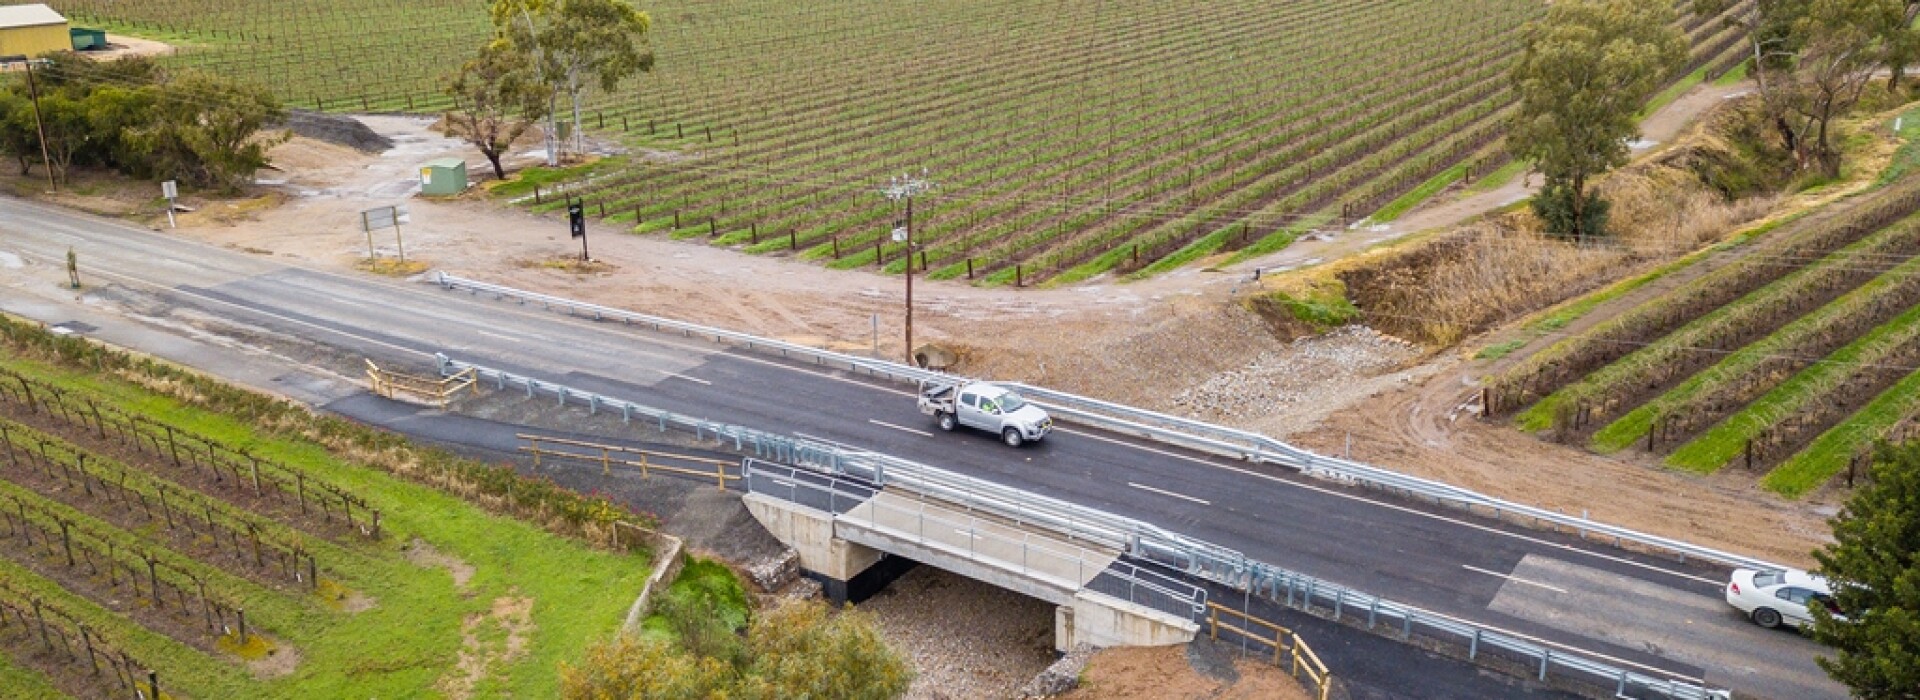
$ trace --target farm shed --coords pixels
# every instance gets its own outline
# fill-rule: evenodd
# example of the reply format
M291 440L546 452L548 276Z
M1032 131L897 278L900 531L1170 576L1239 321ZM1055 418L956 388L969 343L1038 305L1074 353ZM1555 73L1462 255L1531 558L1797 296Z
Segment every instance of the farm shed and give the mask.
M73 45L67 20L45 4L0 6L0 56L39 56L57 51L70 50Z
M465 161L457 158L445 158L425 162L420 168L421 194L426 195L456 195L462 193L468 185L468 180Z

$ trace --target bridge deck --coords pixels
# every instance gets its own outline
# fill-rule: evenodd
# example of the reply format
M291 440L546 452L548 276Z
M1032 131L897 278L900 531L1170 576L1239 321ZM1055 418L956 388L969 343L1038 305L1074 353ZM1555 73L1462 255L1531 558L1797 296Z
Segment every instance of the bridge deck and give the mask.
M1057 602L1064 602L1111 565L1120 554L1115 550L1072 542L1053 533L965 510L948 504L883 491L836 518L836 535L848 540L901 555ZM1003 574L1012 574L1039 584L1043 591L992 576L991 572L968 570L984 566Z

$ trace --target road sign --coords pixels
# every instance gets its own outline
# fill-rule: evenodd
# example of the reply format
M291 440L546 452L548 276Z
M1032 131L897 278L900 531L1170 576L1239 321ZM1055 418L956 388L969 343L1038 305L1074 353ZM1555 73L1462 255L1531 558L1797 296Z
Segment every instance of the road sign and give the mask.
M584 201L575 201L569 203L567 209L571 234L572 238L585 238L586 230L584 218Z
M399 206L387 206L368 209L362 212L363 229L369 232L402 224L410 223L410 213L405 205Z
M176 201L178 194L176 181L170 180L161 183L164 198L168 201L166 212L169 223L169 228L177 228L177 224L174 213L176 206Z

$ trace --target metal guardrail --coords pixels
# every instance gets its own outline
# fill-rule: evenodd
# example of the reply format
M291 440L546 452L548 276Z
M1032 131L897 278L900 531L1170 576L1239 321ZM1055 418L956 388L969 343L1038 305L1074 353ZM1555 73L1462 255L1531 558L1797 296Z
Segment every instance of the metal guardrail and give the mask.
M1206 590L1189 582L1115 558L1116 550L1103 547L1066 545L1034 535L1031 529L1014 526L1007 518L978 515L953 516L927 512L929 506L948 511L956 506L907 489L889 488L883 491L853 478L822 476L802 468L746 459L742 470L750 491L805 505L825 504L817 509L837 514L842 520L887 534L905 537L926 548L960 554L985 565L1019 574L1065 590L1085 589L1197 623L1208 605ZM873 498L880 493L906 498L911 507ZM1019 537L1007 535L1004 530L1018 530ZM954 539L964 539L964 545L956 545Z
M1471 623L1398 603L1249 558L1240 552L1172 532L1144 522L890 456L682 415L437 355L442 375L470 372L499 389L523 389L529 398L550 393L561 406L571 401L597 410L619 411L628 422L637 414L662 430L682 429L765 459L786 463L786 478L775 480L746 467L748 490L773 495L784 487L792 500L838 514L851 510L881 487L918 492L970 512L977 510L1016 524L1049 528L1069 539L1119 550L1133 557L1302 609L1327 608L1336 620L1365 613L1368 626L1397 623L1404 638L1419 633L1468 645L1470 659L1490 648L1537 663L1539 679L1545 680L1554 667L1614 686L1620 698L1638 690L1680 700L1726 699L1730 694L1679 680L1658 678ZM872 485L846 490L848 479Z
M1470 508L1482 508L1497 519L1512 515L1567 528L1588 535L1613 538L1616 543L1630 542L1648 549L1675 553L1682 562L1691 557L1729 566L1762 569L1785 569L1783 565L1489 496L1474 491L1349 460L1320 455L1259 434L1015 382L1001 382L1065 420L1216 454L1281 465L1298 471ZM845 366L849 370L901 382L953 381L956 376L891 362L841 353L471 280L439 272L435 281L444 288L538 304L568 313L711 339L715 342L811 360L816 364Z

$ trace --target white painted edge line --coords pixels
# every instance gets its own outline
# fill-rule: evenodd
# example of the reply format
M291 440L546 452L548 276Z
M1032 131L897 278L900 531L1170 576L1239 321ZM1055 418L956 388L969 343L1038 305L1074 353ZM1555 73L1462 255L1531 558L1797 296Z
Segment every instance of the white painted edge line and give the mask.
M1530 585L1554 591L1560 593L1567 593L1565 589L1543 583L1517 577L1469 565L1461 564L1463 569L1523 584Z
M496 339L514 343L521 343L522 339L505 334L497 333L477 328L473 330L478 334Z
M874 425L884 427L903 432L910 433L927 437L932 437L933 433L926 431L910 428L880 421L873 419L869 419L868 422Z
M333 303L345 306L360 308L365 308L365 305L361 303L335 297L330 299Z
M1128 486L1150 492L1179 499L1185 500L1203 505L1211 505L1210 501L1133 482L1128 482Z

